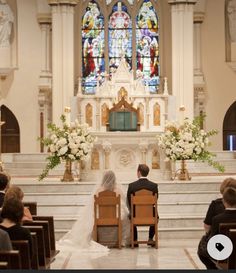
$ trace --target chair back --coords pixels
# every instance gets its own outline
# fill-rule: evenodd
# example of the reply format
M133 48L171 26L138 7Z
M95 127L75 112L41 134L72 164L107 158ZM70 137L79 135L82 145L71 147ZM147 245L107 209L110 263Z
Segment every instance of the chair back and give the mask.
M236 269L236 229L234 228L235 229L230 229L229 233L229 237L231 240L233 244L233 250L229 258L228 263L228 269Z

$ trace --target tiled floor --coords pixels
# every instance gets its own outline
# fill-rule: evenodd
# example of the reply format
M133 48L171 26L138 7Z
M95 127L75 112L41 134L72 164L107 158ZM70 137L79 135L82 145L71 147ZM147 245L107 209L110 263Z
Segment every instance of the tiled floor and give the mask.
M159 249L152 248L142 244L139 248L132 249L128 248L116 249L112 249L107 253L73 253L61 250L59 254L56 256L56 260L52 263L51 268L54 269L127 269L202 269L204 268L197 256L196 251L199 240L160 240Z

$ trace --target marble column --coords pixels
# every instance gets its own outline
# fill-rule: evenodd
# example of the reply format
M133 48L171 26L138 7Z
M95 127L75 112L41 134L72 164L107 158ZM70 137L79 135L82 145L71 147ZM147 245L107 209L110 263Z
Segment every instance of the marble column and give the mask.
M40 26L41 32L41 69L39 77L39 91L38 95L39 111L39 121L40 119L39 125L40 137L45 137L47 130L47 125L51 120L51 93L52 85L51 62L51 53L50 55L51 49L51 14L47 13L40 13L37 15L37 19ZM41 144L40 148L40 152L44 152L44 148Z
M203 22L204 18L204 12L194 12L194 104L195 116L199 116L201 112L205 112L205 84L204 75L202 70L201 47L201 26Z
M60 124L60 117L63 112L65 107L70 107L71 99L74 95L74 8L78 2L78 0L48 0L49 5L51 6L52 16L52 62L53 88L53 107L52 116L53 120L56 124Z
M193 118L194 106L194 100L193 77L193 7L197 0L168 0L168 2L171 6L172 32L172 93L176 98L176 107L177 119L181 119L180 118L182 114L179 108L184 109L184 117Z

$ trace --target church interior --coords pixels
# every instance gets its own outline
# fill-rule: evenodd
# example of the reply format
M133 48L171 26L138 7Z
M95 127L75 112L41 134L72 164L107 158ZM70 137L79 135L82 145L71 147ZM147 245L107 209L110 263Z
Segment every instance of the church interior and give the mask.
M43 216L53 216L55 249L61 250L51 261L47 268L60 269L205 269L197 254L198 244L204 233L204 219L211 200L221 197L220 186L225 178L236 178L236 102L235 98L236 74L236 0L23 0L0 0L0 154L1 168L11 176L11 184L23 189L25 204L36 203L38 220L44 221ZM60 247L57 242L71 229L102 179L105 170L113 170L125 196L130 182L137 181L137 168L140 163L149 165L150 170L149 179L158 184L158 249L143 244L134 249L129 247L111 248L109 252L69 251ZM204 118L200 128L208 132L215 129L218 133L211 137L209 150L216 155L216 160L226 168L223 174L206 163L189 160L185 161L191 178L184 181L178 179L177 171L181 168L181 161L172 162L166 161L164 152L159 148L157 139L164 133L167 121L183 123L186 118L192 120L199 116ZM61 126L60 118L63 113L67 121L87 124L91 135L96 139L86 161L72 162L73 181L61 181L65 168L65 160L59 163L42 182L37 178L45 167L50 149L39 140L47 137L50 123ZM147 227L141 227L138 231L141 238L147 238ZM236 238L233 252L236 258Z

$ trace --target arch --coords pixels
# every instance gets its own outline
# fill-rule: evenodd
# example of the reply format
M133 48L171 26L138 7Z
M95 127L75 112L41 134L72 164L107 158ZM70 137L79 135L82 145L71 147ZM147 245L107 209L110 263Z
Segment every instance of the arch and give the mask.
M101 113L102 119L102 126L106 126L109 120L109 109L106 103L104 103L101 108L102 115Z
M229 108L226 113L224 118L223 125L223 150L236 150L236 100Z
M99 152L96 148L94 148L91 155L91 169L94 170L99 170L100 168Z
M160 169L160 155L156 149L155 148L152 152L152 169Z
M93 124L92 120L93 122L93 108L91 104L89 102L86 106L86 110L85 108L86 114L86 122L91 128Z
M105 61L104 57L105 41L104 17L100 11L99 4L93 0L88 2L88 4L84 14L82 18L82 89L83 93L88 94L94 94L96 90L98 84L102 83L104 79L105 69Z
M144 125L144 105L141 103L140 102L138 106L139 112L139 119L140 125Z
M137 73L137 77L142 77L144 84L149 86L149 91L152 93L157 93L159 87L160 81L160 75L159 52L159 19L151 0L144 0L141 5L136 18L136 49L137 53L136 56Z
M3 104L0 108L1 114L1 120L5 122L2 126L1 129L1 152L4 153L19 153L20 151L20 131L18 122L15 116L9 108L8 108L4 105Z

